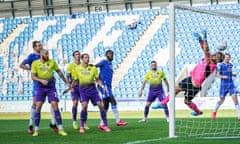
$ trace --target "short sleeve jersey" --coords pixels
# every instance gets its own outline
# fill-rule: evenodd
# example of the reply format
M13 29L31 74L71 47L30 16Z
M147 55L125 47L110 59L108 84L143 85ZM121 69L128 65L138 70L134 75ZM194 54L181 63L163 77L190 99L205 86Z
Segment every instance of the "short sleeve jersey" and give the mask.
M32 68L31 72L35 74L41 79L49 80L49 79L53 78L54 71L60 70L59 69L59 68L57 64L54 60L50 59L47 62L43 63L39 60L33 62L32 67Z
M229 77L226 79L221 79L221 87L229 88L230 87L234 85L233 83L232 74L232 69L233 65L230 63L226 64L228 63L221 62L223 63L219 63L217 66L217 72L221 73L220 74L220 75Z
M73 62L71 63L67 66L67 74L70 74L71 78L70 79L70 83L73 79L73 73L76 69L78 65L79 67L79 65Z
M166 79L165 75L163 71L158 70L156 71L148 71L145 76L144 79L145 81L149 81L150 85L150 90L158 90L162 89L162 80Z
M96 78L99 78L99 76L97 68L95 66L91 66L83 67L82 64L81 64L77 66L75 71L73 73L73 78L74 80L78 80L80 82L80 86L86 85L90 85L95 83Z
M26 59L25 58L23 62L26 64L28 64L30 67L31 69L32 64L35 60L39 60L40 59L40 55L36 53L32 53L29 55L28 56Z
M112 82L113 72L113 67L111 62L106 59L101 60L98 64L97 62L97 65L100 69L100 80L105 84L109 84L110 86Z

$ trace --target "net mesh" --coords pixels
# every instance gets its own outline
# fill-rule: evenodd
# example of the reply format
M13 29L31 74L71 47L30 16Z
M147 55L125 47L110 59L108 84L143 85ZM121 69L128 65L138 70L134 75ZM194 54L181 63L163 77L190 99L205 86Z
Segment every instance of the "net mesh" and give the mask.
M196 7L190 8L180 5L175 7L175 21L174 19L175 27L175 51L180 48L180 53L176 54L175 65L175 79L177 83L187 77L196 64L200 62L203 57L204 59L204 54L199 44L198 40L194 36L194 31L203 36L201 31L206 30L207 34L207 39L210 51L212 54L218 51L216 46L218 41L227 40L227 49L221 52L231 54L231 59L230 61L233 65L232 71L235 73L240 70L238 66L239 61L238 54L238 49L240 45L238 41L240 37L239 15L234 15L239 13L239 4L225 4L223 5L217 5ZM204 114L196 117L191 115L192 110L187 107L184 103L184 94L180 93L175 100L175 132L176 136L189 137L187 136L202 137L240 137L240 123L238 120L238 113L236 112L236 108L229 94L227 94L226 99L217 112L217 116L216 120L212 120L212 112L219 98L220 80L213 75L211 81L202 86L202 91L196 95L193 101ZM239 84L239 78L233 78L236 89Z

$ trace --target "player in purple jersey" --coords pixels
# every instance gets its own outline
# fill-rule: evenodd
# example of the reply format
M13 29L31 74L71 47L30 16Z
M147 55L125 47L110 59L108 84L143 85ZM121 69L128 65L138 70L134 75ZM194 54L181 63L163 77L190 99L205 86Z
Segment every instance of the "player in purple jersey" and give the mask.
M141 123L146 122L147 120L148 115L149 111L149 107L151 106L152 102L154 102L157 97L160 102L165 98L165 95L164 90L162 85L162 81L164 81L164 82L167 87L167 92L169 92L169 85L167 80L163 71L159 70L157 70L157 63L156 61L152 61L151 64L151 71L148 71L145 76L140 91L139 96L140 98L147 82L148 80L150 84L149 92L148 95L147 100L144 111L144 118L138 121ZM165 115L168 122L169 113L167 105L165 105L164 107L163 105Z
M220 99L217 103L213 111L212 115L212 119L215 120L216 118L217 111L222 104L224 103L226 95L229 93L231 96L235 106L235 108L238 114L238 120L240 120L240 109L237 94L237 92L232 78L233 76L236 77L236 76L237 75L232 73L232 69L233 65L230 62L230 58L231 58L230 54L226 53L223 62L218 64L217 67L217 77L221 79L220 86Z
M34 51L33 53L29 54L27 58L20 64L20 68L22 68L24 70L31 70L32 63L36 60L40 59L40 51L42 48L42 43L41 45L40 41L33 41L32 43ZM33 134L33 127L34 115L36 108L36 92L38 87L38 83L37 81L33 81L32 97L33 95L32 102L33 100L30 112L29 127L28 132L29 134ZM58 129L55 123L54 113L52 109L51 110L51 120L50 127L56 132L58 132Z
M58 100L57 92L55 84L56 79L54 77L54 71L56 71L59 76L65 83L69 87L71 86L70 85L66 80L63 74L54 60L50 59L49 60L49 55L48 50L44 49L41 49L40 54L40 59L33 62L31 71L31 75L32 79L38 82L38 88L36 94L36 109L34 117L35 123L35 129L33 135L34 136L38 136L39 134L39 126L41 118L41 110L42 106L45 101L46 97L48 97L48 101L51 105L54 111L55 118L57 122L58 126L59 129L58 134L62 136L66 136L67 134L63 129L61 115L58 106L59 98Z
M106 59L101 60L100 62L96 64L97 65L95 66L100 68L100 77L99 77L105 87L107 88L108 92L109 93L105 93L103 89L99 86L98 87L99 90L102 96L104 107L106 111L108 111L109 105L110 102L111 104L112 111L115 117L116 121L116 125L119 126L124 126L128 124L127 122L120 120L117 107L117 103L114 97L112 90L112 84L113 70L112 63L114 52L111 50L107 50L105 54L106 58ZM101 126L103 123L104 122L101 122Z

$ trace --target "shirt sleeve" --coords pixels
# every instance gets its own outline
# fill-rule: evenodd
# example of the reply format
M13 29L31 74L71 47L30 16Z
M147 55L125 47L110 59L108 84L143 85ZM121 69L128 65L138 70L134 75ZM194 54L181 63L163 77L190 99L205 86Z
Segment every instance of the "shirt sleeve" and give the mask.
M162 71L160 71L161 75L161 80L167 79L166 78L165 73Z
M95 65L98 67L102 67L104 64L105 60L102 60Z
M27 55L29 56L27 58L23 60L24 64L29 64L29 66L32 62L31 55Z
M94 66L93 68L94 78L99 78L99 76L98 69Z
M150 72L147 72L145 76L144 75L144 80L147 81L150 79Z
M73 73L72 72L71 64L70 63L67 67L66 73L67 72L69 74Z

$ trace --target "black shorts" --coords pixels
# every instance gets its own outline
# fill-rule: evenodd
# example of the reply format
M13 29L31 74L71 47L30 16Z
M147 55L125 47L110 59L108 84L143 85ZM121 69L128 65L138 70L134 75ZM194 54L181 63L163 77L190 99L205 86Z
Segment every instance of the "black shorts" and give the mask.
M104 109L107 110L108 110L109 106L109 104L110 102L112 106L117 104L117 103L114 97L112 96L108 97L104 99L103 98Z
M201 89L201 87L199 88L193 86L192 82L191 77L188 77L179 82L179 86L183 92L184 91L185 91L184 95L186 99L191 100L195 97L195 96Z

